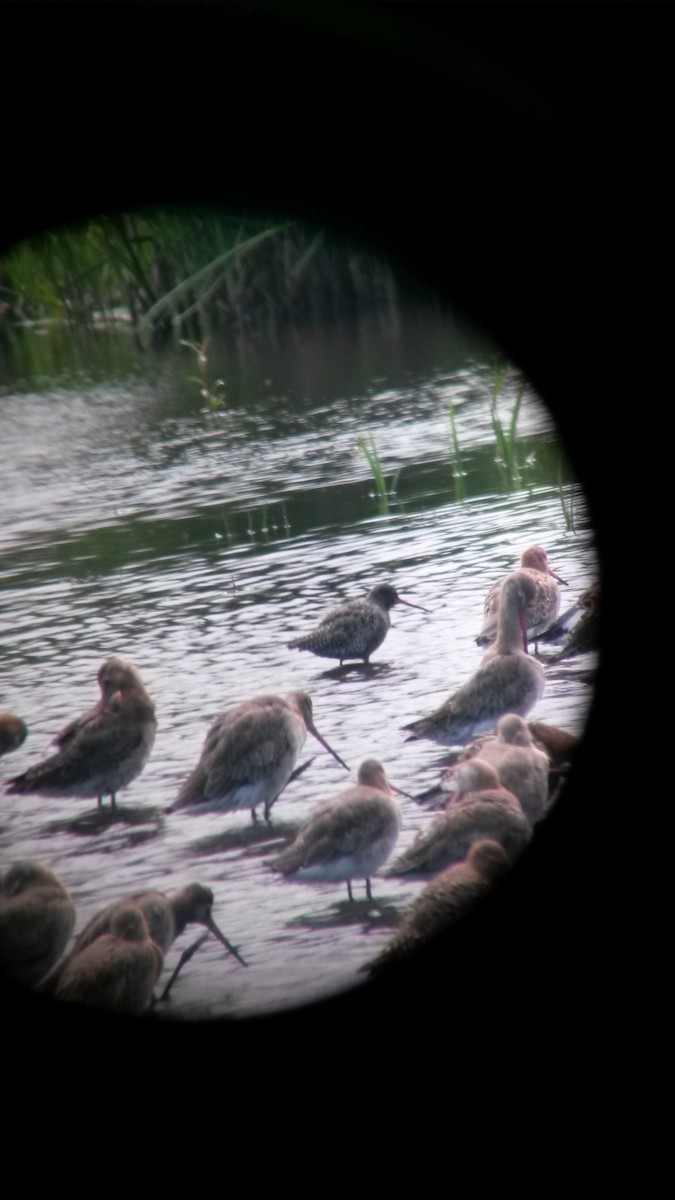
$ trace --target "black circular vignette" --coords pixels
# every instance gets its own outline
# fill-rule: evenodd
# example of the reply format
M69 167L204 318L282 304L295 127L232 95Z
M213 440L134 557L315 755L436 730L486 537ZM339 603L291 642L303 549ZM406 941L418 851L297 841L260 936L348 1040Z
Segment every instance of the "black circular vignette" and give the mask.
M581 7L418 4L56 4L7 5L1 21L21 24L39 11L42 35L10 136L23 155L10 154L16 183L9 196L3 243L102 212L149 206L200 203L282 212L319 222L372 244L491 332L553 411L586 492L598 544L604 597L623 591L617 563L618 519L610 488L616 455L613 409L625 395L627 369L635 366L629 280L637 266L638 250L627 235L617 247L619 180L632 144L617 137L628 110L616 58L599 56L607 31L590 32L579 18ZM607 970L612 878L608 853L597 863L612 806L605 782L617 672L610 654L618 615L611 602L603 614L601 664L586 737L569 788L518 867L472 916L400 970L334 1000L269 1018L188 1026L149 1021L110 1021L91 1013L71 1014L8 987L5 998L15 1020L30 1027L36 1054L68 1053L71 1063L102 1033L120 1048L195 1062L203 1054L204 1071L221 1048L234 1072L255 1054L274 1063L276 1076L290 1069L299 1044L329 1046L338 1059L354 1044L369 1045L371 1077L445 1024L476 1050L469 1030L493 1029L506 1071L528 1043L560 1063L576 1037L596 1036ZM622 6L613 7L614 43L629 42ZM302 1067L311 1083L314 1052L309 1048Z

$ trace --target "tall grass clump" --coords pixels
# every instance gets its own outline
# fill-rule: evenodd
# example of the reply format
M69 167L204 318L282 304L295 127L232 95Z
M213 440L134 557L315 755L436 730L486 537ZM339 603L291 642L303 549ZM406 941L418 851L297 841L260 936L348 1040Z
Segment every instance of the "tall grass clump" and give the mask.
M187 377L190 382L197 383L200 388L200 393L206 404L206 411L216 411L224 407L225 382L221 379L216 380L212 388L209 384L208 379L208 354L207 354L209 339L205 339L202 343L197 344L184 340L179 341L181 345L192 350L197 356L199 375Z
M392 310L410 294L410 286L401 282L391 265L374 252L295 221L257 215L242 216L221 211L179 209L118 214L40 236L20 244L0 258L3 308L10 321L18 323L57 318L79 325L92 325L123 318L133 327L143 346L164 336L200 343L209 335L231 329L243 334L276 328L279 322L303 324L346 319L363 310Z
M558 489L565 527L568 532L576 533L575 495L572 490L566 497L562 476L562 461L560 459L558 473Z
M389 495L382 465L372 433L367 441L362 437L358 437L358 444L365 456L372 476L378 501L378 509L381 515L385 515L389 510ZM398 478L398 472L395 478Z
M491 422L496 441L497 453L497 462L506 475L507 488L510 490L521 485L521 476L517 453L516 430L519 413L525 388L525 380L521 381L508 425L504 427L498 412L498 402L508 368L502 363L494 363L492 370L492 381L493 385L490 406Z

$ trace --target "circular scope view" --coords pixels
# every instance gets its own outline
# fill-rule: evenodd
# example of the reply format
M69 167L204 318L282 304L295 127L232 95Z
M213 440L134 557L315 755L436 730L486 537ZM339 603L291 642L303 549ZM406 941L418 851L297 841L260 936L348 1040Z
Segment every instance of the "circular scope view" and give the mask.
M168 1022L276 1013L365 985L469 910L530 846L537 825L559 800L590 708L597 657L598 560L583 490L545 402L492 341L434 295L422 294L376 253L292 221L186 211L117 215L17 244L0 261L0 426L4 509L0 569L0 975L62 1002Z

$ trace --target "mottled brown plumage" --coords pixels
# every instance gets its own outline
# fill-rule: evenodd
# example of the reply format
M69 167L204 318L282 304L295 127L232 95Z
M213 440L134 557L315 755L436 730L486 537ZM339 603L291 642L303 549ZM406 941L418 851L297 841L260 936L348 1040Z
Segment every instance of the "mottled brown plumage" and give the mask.
M213 892L201 884L193 883L168 894L155 890L146 890L122 897L93 916L77 937L70 954L46 980L43 990L51 994L55 994L61 979L70 966L73 959L104 934L112 933L116 915L123 907L134 906L142 912L150 936L165 956L173 943L184 931L188 924L201 924L213 934L229 952L235 956L242 965L246 966L237 949L228 940L215 923L212 914Z
M528 605L526 617L527 636L529 641L535 641L554 622L560 607L560 593L557 583L567 583L549 566L546 551L540 546L532 546L525 550L521 557L520 569L526 572L535 584L535 593ZM504 581L508 576L493 583L487 593L484 604L484 621L482 629L476 639L478 646L494 641L497 635L500 594Z
M78 953L70 957L59 977L53 993L56 999L98 1008L105 1011L122 1015L140 1015L151 1006L154 986L162 969L163 955L159 947L150 937L145 919L140 909L135 904L126 904L116 910L112 919L110 932L104 933Z
M255 807L263 803L267 820L272 806L291 776L308 730L346 770L346 765L314 727L311 697L306 692L292 692L285 695L261 695L235 706L217 717L207 735L199 762L166 812L187 809L194 812L213 811L229 812L248 807L255 822Z
M267 861L271 868L298 882L347 882L349 900L353 899L351 880L365 878L367 897L372 900L370 877L388 858L398 838L400 827L400 812L382 766L377 760L367 759L359 767L357 784L347 788L333 798L326 800L313 810L292 844L278 855Z
M516 571L507 578L501 590L498 638L485 654L479 668L464 686L433 713L405 726L405 730L410 732L410 739L427 738L444 745L462 744L470 738L493 728L501 715L511 712L523 716L530 711L543 692L545 677L541 664L526 652L525 619L526 611L535 594L535 584L526 572Z
M59 751L8 782L5 791L10 794L38 793L42 795L97 799L101 807L104 795L110 795L113 808L117 791L131 783L143 769L153 746L157 727L154 705L144 688L136 668L114 656L103 664L97 673L102 697L96 706L67 725L54 739Z
M385 968L401 961L412 951L427 944L461 918L484 896L489 892L494 884L509 868L509 858L501 844L493 840L484 839L472 842L465 859L447 868L429 882L415 898L399 929L377 957L365 967L372 974L378 974Z
M547 755L535 747L525 721L515 714L508 714L499 719L496 736L482 736L466 747L460 756L459 763L478 757L494 766L497 771L502 786L516 795L531 826L543 816L547 808L549 791L549 760ZM446 783L458 773L456 766L445 773L442 782ZM451 795L446 803L446 808L455 798Z
M388 584L379 584L372 589L364 599L351 600L333 609L312 632L288 643L288 648L307 650L318 656L340 660L340 666L346 660L361 659L367 664L371 655L383 642L391 625L389 610L397 603L427 611L399 596L394 587Z
M495 768L478 757L462 764L457 774L459 791L451 806L432 821L428 829L418 834L412 845L397 858L386 873L393 875L410 874L417 877L435 874L465 857L473 841L484 839L495 840L501 844L511 861L515 861L531 839L531 828L516 797L501 785Z

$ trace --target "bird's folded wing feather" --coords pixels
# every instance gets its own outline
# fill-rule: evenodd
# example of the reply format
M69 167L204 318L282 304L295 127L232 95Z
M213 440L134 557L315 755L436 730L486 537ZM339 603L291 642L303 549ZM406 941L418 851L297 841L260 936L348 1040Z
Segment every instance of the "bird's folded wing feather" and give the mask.
M227 735L215 741L210 753L205 754L202 763L206 776L204 794L208 798L222 795L228 786L238 786L255 783L269 773L271 767L275 766L283 756L294 749L286 727L277 725L271 730L261 729L260 723L253 714L245 714L228 728Z
M364 834L374 838L386 824L386 817L382 814L381 797L374 797L371 803L361 795L354 803L347 800L340 803L328 802L315 811L310 824L301 836L302 865L307 867L352 853L363 845Z

